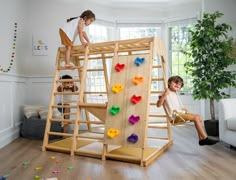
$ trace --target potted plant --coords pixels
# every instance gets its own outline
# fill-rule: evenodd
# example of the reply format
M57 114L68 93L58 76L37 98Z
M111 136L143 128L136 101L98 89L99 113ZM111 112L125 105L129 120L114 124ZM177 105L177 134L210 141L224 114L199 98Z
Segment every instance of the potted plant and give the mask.
M236 72L231 70L226 69L231 65L236 64L236 59L232 56L233 42L233 38L229 37L228 32L232 30L231 26L225 23L217 24L217 19L224 15L218 11L212 14L204 13L202 20L198 20L197 24L195 25L193 30L190 30L191 38L189 45L190 50L185 53L191 57L189 61L185 63L186 72L191 74L193 86L192 90L192 94L194 99L210 99L210 110L211 120L204 121L206 131L208 135L213 136L218 136L218 121L216 121L215 112L214 101L217 101L223 98L229 97L229 94L225 93L223 90L227 88L236 86Z

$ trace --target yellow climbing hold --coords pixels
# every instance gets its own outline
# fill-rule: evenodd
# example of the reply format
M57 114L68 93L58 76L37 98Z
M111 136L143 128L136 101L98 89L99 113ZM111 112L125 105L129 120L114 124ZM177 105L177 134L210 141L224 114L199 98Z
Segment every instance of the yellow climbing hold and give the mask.
M108 136L111 138L113 138L119 134L121 132L119 130L112 128L110 128L109 130L108 128L107 135Z
M114 93L118 93L124 89L124 88L125 87L120 84L116 84L112 86L112 90Z

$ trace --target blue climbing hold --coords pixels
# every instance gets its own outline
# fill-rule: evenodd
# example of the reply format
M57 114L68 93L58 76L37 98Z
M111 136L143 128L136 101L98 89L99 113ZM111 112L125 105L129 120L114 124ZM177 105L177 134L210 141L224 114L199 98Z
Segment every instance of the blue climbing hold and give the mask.
M137 57L134 62L137 66L139 66L144 63L145 59L146 58Z

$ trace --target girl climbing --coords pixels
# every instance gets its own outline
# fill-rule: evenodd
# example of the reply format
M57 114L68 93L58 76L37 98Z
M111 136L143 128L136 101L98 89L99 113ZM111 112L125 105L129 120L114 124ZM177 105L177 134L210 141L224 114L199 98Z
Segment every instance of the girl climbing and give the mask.
M62 25L59 30L59 32L61 40L62 46L63 44L66 48L66 54L65 67L70 67L70 55L71 49L75 40L78 34L80 39L81 44L85 47L90 43L89 39L86 33L83 29L84 29L84 26L88 26L95 21L95 14L90 10L86 10L78 17L74 17L67 19L67 22Z

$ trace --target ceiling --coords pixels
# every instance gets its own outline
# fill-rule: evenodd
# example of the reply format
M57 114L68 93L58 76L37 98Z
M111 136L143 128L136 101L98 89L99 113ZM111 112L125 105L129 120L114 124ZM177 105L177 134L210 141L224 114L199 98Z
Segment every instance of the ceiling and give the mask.
M159 7L164 7L164 8L171 5L180 5L185 3L189 3L200 2L200 0L87 0L87 2L91 2L95 4L99 4L108 7L115 8L136 7L144 6L144 7L156 5ZM74 3L82 1L80 0L60 0L63 1L66 3Z

